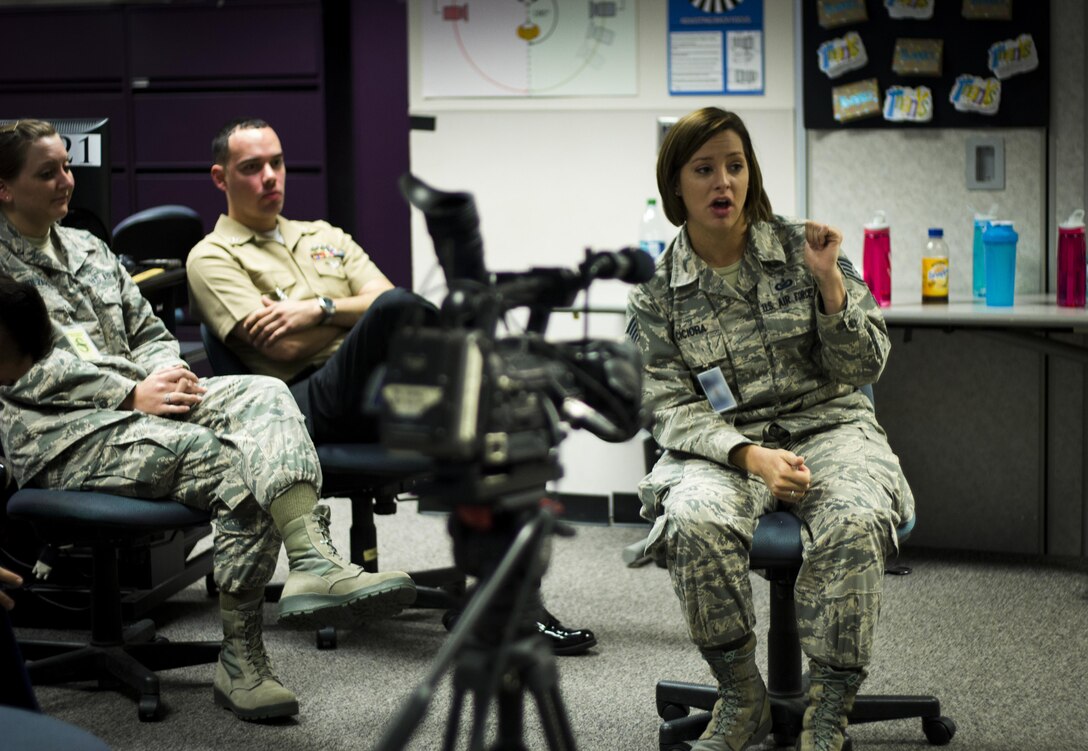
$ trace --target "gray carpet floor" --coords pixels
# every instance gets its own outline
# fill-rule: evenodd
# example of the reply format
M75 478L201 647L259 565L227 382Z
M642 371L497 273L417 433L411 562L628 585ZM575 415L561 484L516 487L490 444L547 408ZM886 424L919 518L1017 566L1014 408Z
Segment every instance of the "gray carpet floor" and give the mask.
M888 577L876 652L864 693L934 693L959 727L950 747L975 751L1088 750L1088 576L1083 569L1036 561L912 551L908 545L899 560L915 569L908 577ZM244 723L212 704L212 665L161 673L166 714L158 723L139 723L134 703L126 696L89 685L37 689L43 711L92 731L117 750L278 749L373 749L406 699L422 681L447 634L438 611L409 610L392 619L339 634L338 649L317 651L312 632L288 632L275 624L275 605L266 605L265 638L280 678L301 698L298 720L270 725ZM667 573L655 566L626 568L619 552L646 532L640 527L579 525L573 538L556 538L543 588L547 604L567 625L594 629L600 644L585 656L558 658L559 686L580 749L591 751L650 751L658 747L654 692L658 679L706 682L710 673L689 641ZM396 515L378 518L382 568L408 569L447 565L453 558L443 516L418 513L410 501ZM162 633L172 639L218 639L216 603L196 584L153 613ZM928 747L917 719L852 727L856 750L903 751ZM407 749L441 749L452 694L448 675L439 683ZM350 508L343 499L332 499L334 539L345 550ZM526 708L525 748L547 749L534 706ZM766 624L768 603L767 583L753 576L759 618ZM66 634L20 629L23 636ZM765 644L760 642L758 660L766 666Z

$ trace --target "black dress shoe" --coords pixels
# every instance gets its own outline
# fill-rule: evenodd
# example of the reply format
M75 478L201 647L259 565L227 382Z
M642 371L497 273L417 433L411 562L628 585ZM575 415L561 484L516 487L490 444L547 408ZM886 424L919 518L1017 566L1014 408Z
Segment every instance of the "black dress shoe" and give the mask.
M578 655L583 653L597 644L596 638L592 631L584 629L573 630L566 627L547 610L542 610L541 619L536 622L537 630L545 639L551 647L554 654L562 656ZM448 610L443 615L442 620L444 627L448 630L453 630L461 613L459 610Z
M543 610L537 625L540 634L542 634L551 646L554 654L562 656L566 656L582 654L597 644L596 638L592 631L585 629L570 629L566 627L547 610Z

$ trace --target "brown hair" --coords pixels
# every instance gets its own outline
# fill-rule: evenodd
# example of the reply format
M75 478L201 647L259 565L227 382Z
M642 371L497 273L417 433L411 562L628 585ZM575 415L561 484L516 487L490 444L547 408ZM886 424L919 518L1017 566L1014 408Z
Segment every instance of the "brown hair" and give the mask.
M264 120L257 118L237 118L224 125L213 139L212 146L213 163L225 167L230 157L229 138L236 130L270 128L271 126Z
M57 135L55 127L45 120L24 119L0 124L0 179L13 180L19 175L25 165L30 145L42 138Z
M748 196L744 208L745 217L748 223L771 220L773 213L769 199L764 189L762 175L752 147L750 136L741 118L734 113L714 107L707 107L692 112L679 119L668 131L659 153L657 164L657 183L666 217L677 227L687 220L686 208L679 193L679 174L681 169L708 140L722 132L732 130L739 136L742 142L749 173Z

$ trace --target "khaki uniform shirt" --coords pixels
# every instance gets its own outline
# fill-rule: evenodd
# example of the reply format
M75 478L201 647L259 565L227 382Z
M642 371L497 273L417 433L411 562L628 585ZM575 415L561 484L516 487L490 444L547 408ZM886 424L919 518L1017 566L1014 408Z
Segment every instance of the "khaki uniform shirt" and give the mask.
M776 435L802 436L857 419L875 423L871 402L856 387L878 380L891 345L884 320L866 285L845 257L839 256L848 298L844 310L830 316L823 313L815 281L804 263L804 224L776 216L772 221L752 224L735 290L692 251L686 226L659 260L653 278L631 291L628 303L628 336L639 345L644 361L643 399L654 415L653 436L664 449L695 455L728 465L729 452L746 443L772 443ZM738 405L732 411L714 412L696 376L719 368Z
M17 280L33 284L43 298L53 324L53 349L11 387L0 387L0 437L19 483L23 486L72 445L103 427L138 418L139 413L117 409L138 383L155 370L184 363L179 354L179 346L114 255L102 241L85 231L54 225L51 232L60 249L55 259L40 253L0 215L0 268ZM74 457L70 462L90 462L94 457Z
M324 221L306 222L276 218L284 243L265 238L231 218L221 214L214 229L188 254L187 269L190 292L204 322L224 341L237 324L262 307L261 295L277 298L277 289L289 300L310 300L325 296L336 299L356 295L367 282L384 277L379 269L350 235ZM254 373L275 376L287 382L309 367L322 365L340 346L347 330L308 360L289 363L272 360L248 344L235 340L230 343L244 364Z

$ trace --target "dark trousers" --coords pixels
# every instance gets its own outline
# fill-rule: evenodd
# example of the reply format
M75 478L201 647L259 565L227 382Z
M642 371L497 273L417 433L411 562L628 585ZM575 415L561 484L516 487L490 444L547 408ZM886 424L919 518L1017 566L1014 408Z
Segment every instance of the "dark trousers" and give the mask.
M437 309L425 299L403 288L395 288L380 295L350 331L332 357L321 367L307 377L290 385L306 421L315 444L338 442L377 442L379 438L379 416L373 409L376 397L376 384L371 384L371 376L386 361L391 342L404 325L432 325L438 322Z
M0 706L9 706L36 711L40 711L17 643L6 611L0 608Z

